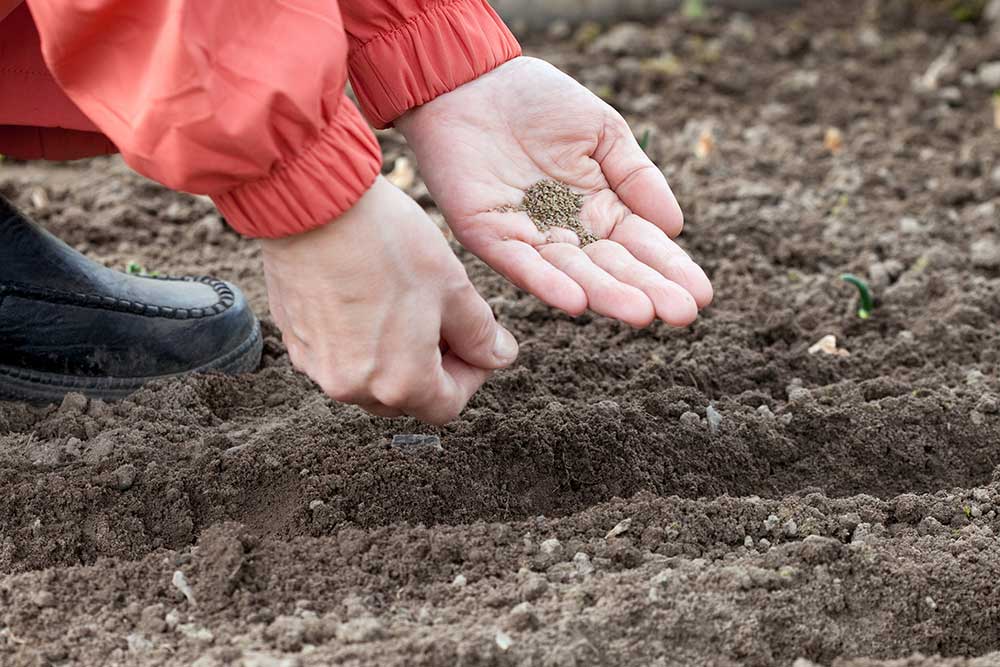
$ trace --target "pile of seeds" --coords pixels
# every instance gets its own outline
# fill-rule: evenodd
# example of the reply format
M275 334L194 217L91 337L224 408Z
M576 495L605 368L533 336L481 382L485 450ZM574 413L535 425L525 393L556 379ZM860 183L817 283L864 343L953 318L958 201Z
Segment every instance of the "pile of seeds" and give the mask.
M516 207L509 206L498 209L502 211L513 211L526 213L540 231L545 232L554 227L566 228L576 233L582 246L597 241L597 237L583 226L580 219L580 214L583 204L583 196L573 191L565 184L552 180L544 180L536 183L526 190L522 204Z

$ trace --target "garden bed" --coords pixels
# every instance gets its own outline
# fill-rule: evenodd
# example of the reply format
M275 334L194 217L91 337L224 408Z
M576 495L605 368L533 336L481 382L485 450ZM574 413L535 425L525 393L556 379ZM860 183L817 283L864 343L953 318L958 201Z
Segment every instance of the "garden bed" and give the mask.
M732 14L584 31L525 45L570 72L623 111L666 172L688 216L682 244L705 266L716 287L717 301L692 328L639 330L587 315L573 320L520 293L466 253L461 254L477 286L522 343L521 360L484 386L459 421L441 430L374 418L323 398L311 383L293 372L269 317L256 246L225 229L206 200L165 192L109 158L62 166L3 163L0 187L64 239L114 267L133 261L165 273L210 272L240 284L266 320L262 369L243 378L203 377L151 386L115 406L74 396L48 409L0 402L0 665L546 665L792 665L998 665L1000 647L1000 416L1000 223L1000 132L995 128L989 62L1000 61L1000 46L971 27L908 12L875 14L854 1L832 12L818 3L753 18ZM856 292L838 277L847 271L867 278L877 295L871 318L857 318ZM394 434L437 434L441 447L393 445ZM396 134L381 135L388 168L408 154ZM829 334L849 356L808 351ZM408 189L431 208L418 179ZM883 663L917 653L942 657Z

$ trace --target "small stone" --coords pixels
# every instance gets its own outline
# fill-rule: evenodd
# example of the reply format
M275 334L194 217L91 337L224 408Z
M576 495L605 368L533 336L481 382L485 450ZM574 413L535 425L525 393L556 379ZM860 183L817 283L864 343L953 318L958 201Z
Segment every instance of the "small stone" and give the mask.
M981 64L977 69L977 77L981 85L992 90L1000 89L1000 61L994 61Z
M430 450L439 451L444 451L439 436L433 435L411 434L395 434L392 440L392 446L396 447L405 453L413 453Z
M49 608L55 606L55 596L50 592L46 590L40 590L33 593L31 597L32 602L39 608Z
M993 238L982 238L973 242L970 247L970 256L973 266L985 269L995 269L1000 267L1000 245Z
M812 397L811 391L801 386L791 389L788 393L788 398L789 402L797 403L809 401Z
M780 519L774 514L770 514L763 522L764 529L769 532L772 532L776 529L780 522Z
M172 580L172 585L182 593L191 606L196 606L196 601L191 587L188 582L184 573L180 570L176 570L173 575Z
M760 416L766 419L773 419L775 415L771 409L766 405L761 405L756 409L756 413Z
M502 630L498 630L495 635L494 639L495 643L500 650L505 652L510 649L513 644L513 640L507 633Z
M193 623L181 624L177 626L177 631L186 637L195 641L206 644L211 643L214 639L214 634L206 628Z
M713 434L718 432L723 419L722 415L710 404L706 409L706 417L710 430Z
M767 551L771 546L771 541L765 538L761 538L758 542L758 546L759 550L763 551Z
M540 551L545 554L551 555L557 551L561 550L562 546L559 540L555 538L551 538L542 542L539 546Z
M783 526L783 531L785 535L790 536L795 536L798 532L798 527L796 521L793 519L788 519Z
M935 600L929 596L924 597L924 601L928 608L930 608L932 611L937 609L937 604Z
M309 503L309 507L310 511L314 511L319 508L323 507L325 504L323 500L318 499L314 499Z
M983 382L985 376L982 372L977 369L973 369L967 372L965 380L967 385L977 385Z
M367 616L350 620L348 622L339 624L336 629L336 638L346 643L364 643L374 641L381 638L384 633L382 625L379 620L371 616Z
M697 413L690 411L686 411L680 415L679 421L683 424L688 426L701 428L701 418Z
M1000 409L1000 404L995 396L991 394L984 394L977 403L975 410L984 414L996 414Z
M115 469L112 476L114 481L114 487L120 491L126 491L132 488L136 480L137 474L136 467L132 464L125 464Z
M464 574L459 574L454 577L452 582L452 586L459 587L463 587L467 585L467 579Z
M749 549L753 548L754 544L754 540L753 540L752 536L748 535L744 537L744 546L748 549Z
M830 334L823 337L807 350L810 355L821 353L834 356L850 356L849 351L837 347L837 339L835 335Z
M594 569L593 565L591 563L588 555L582 552L577 552L573 558L573 562L579 575L585 577L593 573Z
M916 235L922 233L924 229L920 222L916 218L910 217L902 217L898 224L900 233L906 235Z
M632 518L628 518L621 521L606 534L605 539L610 539L628 531L632 523Z
M72 392L65 395L59 407L59 412L64 413L81 414L87 410L88 400L83 394Z

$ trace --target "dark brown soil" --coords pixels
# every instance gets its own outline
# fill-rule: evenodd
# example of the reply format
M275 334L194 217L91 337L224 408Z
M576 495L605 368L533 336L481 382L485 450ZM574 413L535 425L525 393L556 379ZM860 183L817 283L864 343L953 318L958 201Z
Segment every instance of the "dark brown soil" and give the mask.
M978 75L981 64L1000 59L1000 45L970 26L956 27L905 11L875 13L858 1L749 19L727 13L699 23L680 20L528 44L619 106L639 133L652 127L650 153L663 166L688 215L683 243L713 277L718 300L693 328L636 330L592 316L570 319L525 296L463 253L475 282L523 345L520 363L488 383L459 421L441 430L375 418L329 401L292 369L269 319L263 368L244 378L203 377L149 387L117 406L70 397L46 410L0 402L0 665L534 665L841 665L983 666L1000 664L1000 327L1000 133L993 127L992 87ZM133 260L160 273L211 272L242 285L262 314L266 306L256 246L225 229L206 200L170 193L131 174L113 159L67 166L2 164L0 187L68 242L115 267ZM867 277L878 296L871 320L856 318L856 291L838 279L844 271ZM403 433L437 434L443 447L394 447L392 436ZM808 348L830 333L850 355L808 354ZM405 150L394 133L383 134L388 169ZM953 55L932 82L927 67L947 50ZM844 135L839 151L823 145L831 126ZM190 585L190 600L172 583L178 575ZM430 206L419 181L412 193Z

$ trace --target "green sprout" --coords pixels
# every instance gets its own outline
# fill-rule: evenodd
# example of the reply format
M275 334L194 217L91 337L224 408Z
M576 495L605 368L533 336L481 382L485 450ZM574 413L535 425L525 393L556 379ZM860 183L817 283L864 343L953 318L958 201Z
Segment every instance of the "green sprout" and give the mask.
M978 22L982 17L987 4L986 0L956 0L951 3L950 13L953 19L959 22L968 23Z
M972 507L967 505L962 508L964 513L967 518L971 520L972 518Z
M644 132L641 138L638 143L640 147L644 152L648 152L647 150L649 146L651 137L651 130L647 128Z
M683 16L690 19L699 19L704 17L706 11L705 4L705 0L684 0L682 11Z
M126 274L144 277L157 277L159 272L148 272L145 267L144 267L135 261L129 261L126 267Z
M860 301L857 313L858 317L862 319L869 319L874 308L872 293L867 282L852 274L843 274L841 277L842 280L856 287L859 293Z

